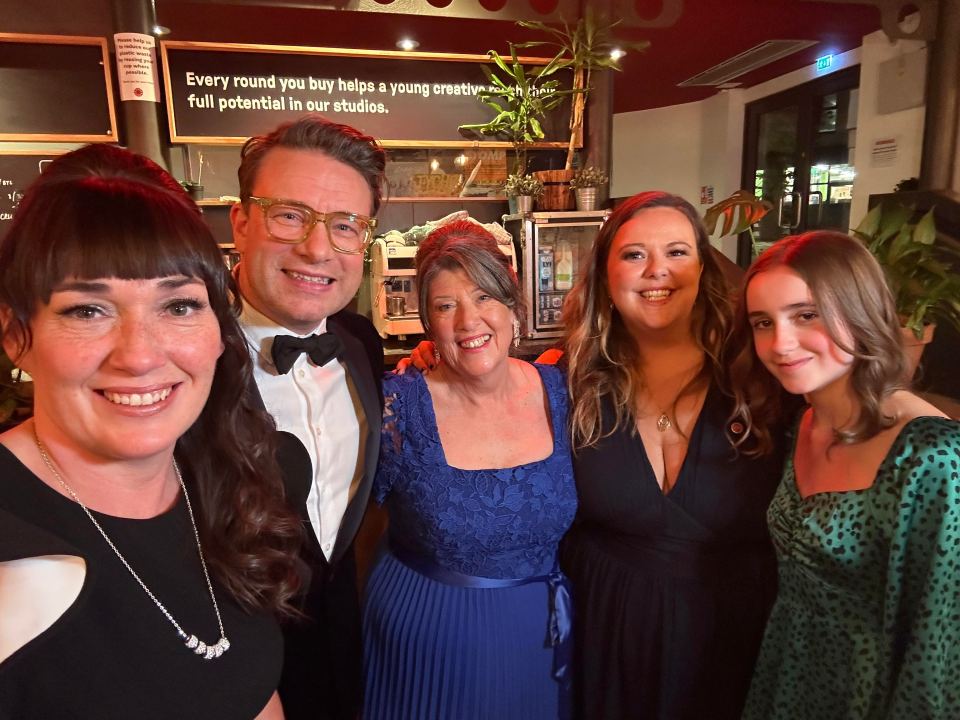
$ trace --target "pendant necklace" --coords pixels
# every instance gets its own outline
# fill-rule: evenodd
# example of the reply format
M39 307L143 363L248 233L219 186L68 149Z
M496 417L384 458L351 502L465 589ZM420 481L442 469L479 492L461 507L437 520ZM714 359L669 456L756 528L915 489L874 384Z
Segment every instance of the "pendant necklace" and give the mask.
M207 660L219 658L230 648L230 643L225 635L219 609L202 550L189 496L178 466L174 459L174 469L179 483L182 489L197 546L198 554L219 628L220 638L216 643L209 645L198 639L196 635L188 635L132 568L91 512L81 501L75 491L67 484L50 459L34 428L34 438L42 460L59 484L81 508L128 571L176 630L179 637L184 644L197 655Z
M656 428L660 433L664 433L674 427L667 410L662 410L659 414L656 421ZM668 407L676 408L677 403L686 386L686 382L677 393ZM656 401L648 389L650 399L654 404Z
M673 425L666 411L663 411L657 419L656 426L659 432L663 433L670 429Z

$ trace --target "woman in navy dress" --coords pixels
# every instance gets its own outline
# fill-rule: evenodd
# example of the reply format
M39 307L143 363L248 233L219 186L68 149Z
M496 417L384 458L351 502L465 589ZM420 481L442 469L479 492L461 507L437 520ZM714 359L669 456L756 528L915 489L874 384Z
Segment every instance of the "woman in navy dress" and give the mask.
M694 208L680 197L660 192L645 192L631 198L617 208L601 229L588 262L564 309L576 476L580 505L577 521L564 542L563 566L572 581L576 609L575 711L583 719L732 720L739 718L776 588L776 565L764 517L780 475L782 447L760 458L735 452L730 442L744 428L727 420L733 407L723 357L733 315L728 287ZM768 399L771 410L779 399L775 393Z
M384 380L386 406L379 469L373 492L376 501L386 505L390 522L388 547L375 564L368 583L364 609L365 715L369 720L437 718L547 719L566 716L569 684L569 596L557 563L557 548L577 509L570 456L565 383L559 370L512 359L507 355L522 316L522 297L509 261L488 232L465 220L438 228L422 243L417 255L421 319L443 361L428 377L414 371Z

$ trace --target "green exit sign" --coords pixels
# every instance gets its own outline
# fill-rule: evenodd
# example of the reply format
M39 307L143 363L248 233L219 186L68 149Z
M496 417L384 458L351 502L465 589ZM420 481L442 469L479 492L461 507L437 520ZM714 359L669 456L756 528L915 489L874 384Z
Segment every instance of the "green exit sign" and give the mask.
M826 55L821 57L816 60L816 68L818 71L827 69L831 67L833 58L833 55Z

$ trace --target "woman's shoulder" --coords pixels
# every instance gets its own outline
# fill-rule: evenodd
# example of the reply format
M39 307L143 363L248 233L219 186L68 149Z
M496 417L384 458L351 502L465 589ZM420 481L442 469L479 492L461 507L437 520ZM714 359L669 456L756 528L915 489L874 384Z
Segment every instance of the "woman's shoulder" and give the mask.
M897 422L889 431L893 437L891 444L896 445L899 438L901 445L915 446L916 444L937 446L943 444L954 444L960 442L960 423L947 417L941 410L917 395L907 391L898 391L889 398L884 408L887 413L897 418Z
M403 374L397 374L393 372L386 372L383 376L383 392L385 398L394 397L412 392L423 384L423 374L413 366L409 366Z
M71 543L59 536L54 529L41 527L23 518L18 514L0 507L0 562L36 557L58 555L67 555L82 556L81 552Z
M566 372L563 368L555 364L546 364L537 362L527 363L531 368L535 369L548 387L566 387Z

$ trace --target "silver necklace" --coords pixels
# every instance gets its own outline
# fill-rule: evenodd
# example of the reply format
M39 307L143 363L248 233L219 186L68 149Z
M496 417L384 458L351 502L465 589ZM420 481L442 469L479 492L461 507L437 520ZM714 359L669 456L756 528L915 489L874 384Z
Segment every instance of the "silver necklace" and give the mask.
M133 569L86 506L81 501L75 491L67 484L50 459L34 428L34 438L42 460L61 486L81 508L128 571L176 630L178 635L185 645L197 655L209 660L218 658L230 648L230 643L225 635L219 609L203 554L189 496L177 464L174 459L174 469L184 495L208 591L212 602L220 633L220 638L216 643L209 645L198 639L196 635L188 635Z

